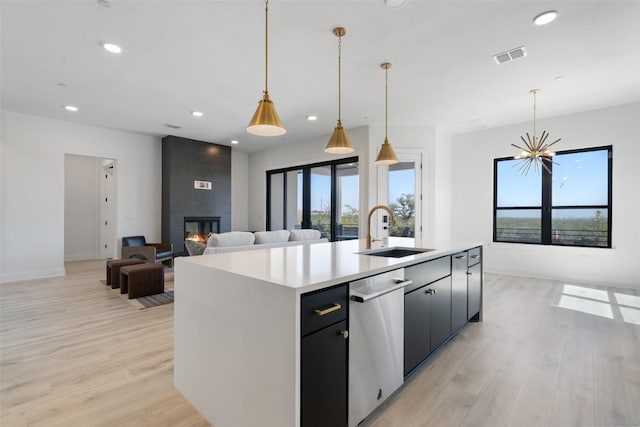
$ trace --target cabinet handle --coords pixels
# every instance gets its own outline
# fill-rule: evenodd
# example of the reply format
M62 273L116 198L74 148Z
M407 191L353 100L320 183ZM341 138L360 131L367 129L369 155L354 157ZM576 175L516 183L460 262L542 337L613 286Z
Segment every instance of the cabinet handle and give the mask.
M347 330L342 330L337 334L340 335L345 339L347 339L349 336L349 331Z
M436 291L438 290L433 289L429 289L425 292L427 293L431 295L432 295L438 292Z
M457 259L464 259L467 257L463 255L459 255L454 257Z
M470 276L472 275L472 272L467 271L469 272L465 273Z
M480 257L478 256L480 255L475 254L470 256L472 257L471 258L475 259Z
M334 303L331 307L324 309L318 309L314 310L314 313L320 316L324 316L325 315L341 309L342 308L341 304L337 303Z

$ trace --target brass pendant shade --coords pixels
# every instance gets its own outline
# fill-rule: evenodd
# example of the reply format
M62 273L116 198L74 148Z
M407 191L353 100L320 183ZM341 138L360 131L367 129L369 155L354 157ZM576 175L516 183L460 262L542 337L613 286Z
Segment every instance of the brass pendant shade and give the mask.
M354 150L350 144L348 137L339 119L338 122L326 147L324 151L330 154L345 154L352 153Z
M552 170L548 167L553 163L552 157L556 154L549 148L561 140L560 138L551 143L545 143L550 133L543 131L540 137L536 137L536 96L540 91L540 89L533 89L529 92L534 96L534 105L533 109L534 113L533 124L533 138L526 132L526 139L521 136L521 138L524 143L525 147L522 147L515 144L510 144L521 152L513 158L517 160L522 160L519 164L521 174L526 176L532 165L538 175L541 172L543 167L550 175Z
M391 66L391 63L384 63L380 65L385 71L385 138L377 157L374 163L377 165L390 165L398 163L399 161L391 145L388 141L387 133L388 129L388 70Z
M263 96L249 124L246 129L249 133L260 136L276 136L285 134L286 130L279 117L274 105L269 96L268 89L268 0L265 0L265 88L263 92Z
M286 130L283 125L279 117L274 105L269 96L268 92L265 91L253 116L247 128L248 132L256 135L265 136L276 136L285 134Z
M338 51L338 117L337 124L327 145L324 151L330 154L345 154L352 153L354 150L344 129L341 122L341 39L346 33L346 29L343 27L337 27L333 29L333 34L339 38Z
M399 161L392 147L389 143L387 138L385 137L384 143L383 143L376 159L374 163L377 165L390 165L398 163Z

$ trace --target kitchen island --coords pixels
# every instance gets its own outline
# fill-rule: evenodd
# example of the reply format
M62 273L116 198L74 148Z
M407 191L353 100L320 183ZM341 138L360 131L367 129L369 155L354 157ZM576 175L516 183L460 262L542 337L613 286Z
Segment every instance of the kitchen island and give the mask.
M366 252L364 239L175 259L175 344L174 375L176 386L201 414L216 427L241 426L293 426L320 425L347 425L348 373L348 349L360 336L350 331L347 295L348 283L387 273L393 275L404 288L403 326L395 340L405 341L404 375L408 375L434 350L460 327L460 319L454 321L455 294L464 280L464 313L455 311L465 319L480 320L482 315L481 244L444 242L423 246L434 250L397 258L382 257L359 253ZM390 238L389 246L413 247L413 239ZM444 332L432 325L441 325L435 316L441 316L443 306L449 314ZM413 324L426 314L431 325L426 335L420 332L423 324ZM438 297L448 295L440 305L435 300L424 302L424 295L433 296L439 291ZM313 356L325 352L318 363L329 364L323 367L312 366ZM455 272L455 261L464 263L464 271ZM475 273L474 291L468 284ZM326 345L322 334L334 341ZM309 381L327 382L310 386ZM352 365L352 378L356 375Z

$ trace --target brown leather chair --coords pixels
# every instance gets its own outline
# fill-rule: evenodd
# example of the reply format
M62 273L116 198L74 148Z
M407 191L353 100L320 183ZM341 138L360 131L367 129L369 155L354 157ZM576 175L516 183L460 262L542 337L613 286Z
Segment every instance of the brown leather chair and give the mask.
M121 254L122 258L135 258L144 260L146 262L154 262L161 263L167 261L169 267L173 267L173 245L170 243L147 243L144 236L130 236L122 238L122 245Z

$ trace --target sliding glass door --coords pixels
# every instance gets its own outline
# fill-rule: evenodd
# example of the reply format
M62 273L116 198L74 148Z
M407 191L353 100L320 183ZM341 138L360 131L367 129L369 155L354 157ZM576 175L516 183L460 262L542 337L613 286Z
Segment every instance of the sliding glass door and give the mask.
M358 237L359 209L358 157L333 161L277 170L267 171L267 230L310 228L319 230L322 237L332 240L354 239Z

